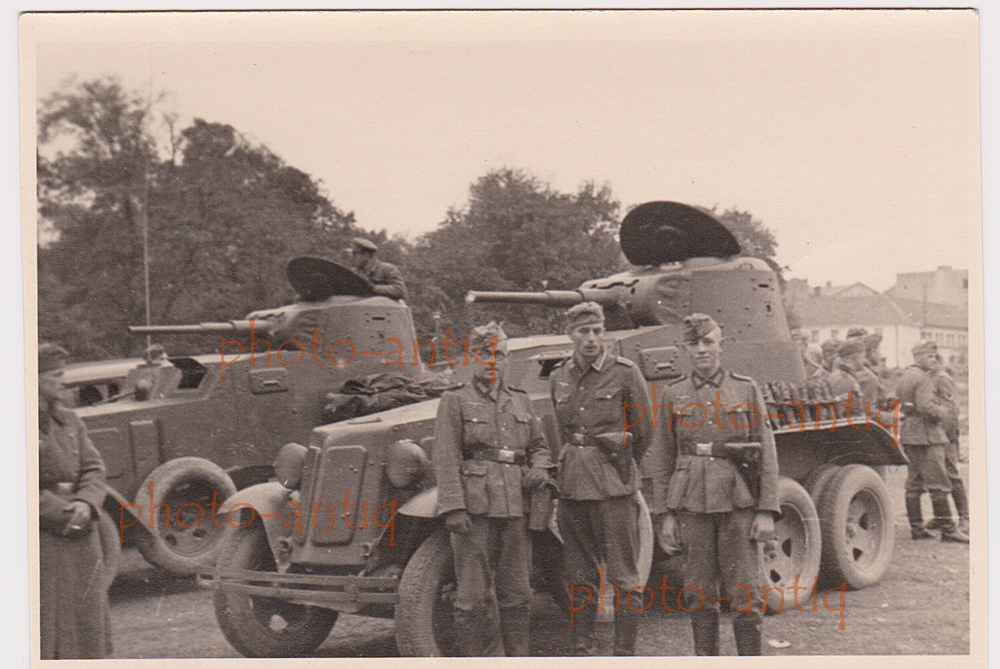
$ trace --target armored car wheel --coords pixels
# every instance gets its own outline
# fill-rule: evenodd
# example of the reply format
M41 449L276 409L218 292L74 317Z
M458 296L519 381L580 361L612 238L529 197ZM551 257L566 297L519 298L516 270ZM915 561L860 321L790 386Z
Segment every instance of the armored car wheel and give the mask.
M452 552L447 531L440 530L428 537L417 549L407 564L399 584L399 602L395 609L396 638L397 648L402 656L420 657L427 656L456 656L453 616L453 605L456 589Z
M310 654L324 642L337 619L339 612L328 609L289 602L281 599L251 595L235 590L215 588L213 595L216 618L225 637L236 650L247 657L290 657ZM252 526L242 529L230 529L222 542L222 550L216 566L217 571L232 570L276 571L276 567L262 524L256 521Z
M855 464L842 467L825 486L820 496L818 508L822 528L823 544L822 568L824 576L837 583L845 582L852 590L875 584L882 576L890 561L895 538L889 493L883 480L871 467Z
M142 556L152 564L167 571L182 574L196 573L212 567L218 555L226 521L216 517L217 508L236 492L235 486L226 472L210 461L196 457L184 457L168 461L149 474L136 494L136 502L142 511L141 521L146 531L138 532L137 543ZM151 519L154 527L148 527Z
M769 588L766 609L768 613L776 613L781 609L782 593L794 586L812 587L819 572L821 557L821 531L816 509L810 496L803 487L790 478L780 477L778 483L778 502L781 512L775 523L775 541L770 549L765 548L762 560L762 586Z

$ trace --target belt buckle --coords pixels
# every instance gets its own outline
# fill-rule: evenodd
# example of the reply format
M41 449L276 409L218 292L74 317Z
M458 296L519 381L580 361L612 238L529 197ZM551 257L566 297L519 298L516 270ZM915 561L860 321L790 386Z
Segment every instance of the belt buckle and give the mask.
M696 447L695 454L701 456L711 456L713 444L711 443L696 443Z
M516 462L517 452L512 450L506 449L497 449L496 451L499 461L504 463L508 463L512 464Z

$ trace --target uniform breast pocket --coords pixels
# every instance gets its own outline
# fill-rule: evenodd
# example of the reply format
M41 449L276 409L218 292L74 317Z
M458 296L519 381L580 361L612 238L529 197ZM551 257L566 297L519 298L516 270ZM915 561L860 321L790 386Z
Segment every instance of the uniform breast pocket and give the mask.
M732 429L734 438L745 437L749 435L749 431L755 421L759 419L754 409L747 406L738 406L731 410L728 416L730 425Z
M489 463L484 461L467 460L462 462L460 470L465 496L465 504L467 512L474 515L479 515L487 513L489 505L487 486L487 476Z
M491 425L491 420L484 414L471 413L463 416L463 430L464 441L466 446L491 446L493 439Z
M513 424L518 440L525 441L530 437L530 429L532 418L532 414L521 412L515 412L513 415Z
M681 409L675 417L678 429L688 429L701 427L705 424L707 417L706 409L702 404L688 404Z

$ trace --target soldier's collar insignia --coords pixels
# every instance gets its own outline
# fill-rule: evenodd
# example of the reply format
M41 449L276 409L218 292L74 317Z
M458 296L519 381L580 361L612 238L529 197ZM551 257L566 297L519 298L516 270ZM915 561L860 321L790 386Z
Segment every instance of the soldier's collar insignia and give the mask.
M691 378L694 388L699 389L707 384L716 387L720 386L725 376L724 372L720 367L714 374L707 378L702 376L696 371L692 371Z

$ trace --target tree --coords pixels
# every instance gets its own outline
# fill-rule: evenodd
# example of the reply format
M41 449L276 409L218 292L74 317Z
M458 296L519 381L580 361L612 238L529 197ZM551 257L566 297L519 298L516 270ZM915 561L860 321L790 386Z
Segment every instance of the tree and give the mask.
M145 321L143 237L148 234L151 320L155 323L234 319L260 308L280 305L293 297L283 278L285 264L292 256L310 253L324 255L358 232L352 215L333 206L313 177L285 163L265 146L254 144L229 125L195 119L192 125L177 132L174 118L166 117L167 137L153 134L155 102L125 90L115 79L100 79L54 94L39 109L39 336L64 342L80 357L102 357L135 354L143 342L126 334L125 326Z
M432 334L437 326L433 314L447 315L450 322L439 324L460 331L494 317L506 321L505 327L512 336L554 330L558 311L544 307L531 308L467 305L463 299L468 290L530 291L577 288L584 280L613 273L623 265L615 236L619 223L619 203L612 197L609 187L586 182L574 193L561 193L523 171L505 168L491 171L471 185L468 203L460 209L451 209L437 229L420 238L407 258L406 269L419 330Z

